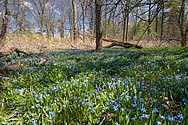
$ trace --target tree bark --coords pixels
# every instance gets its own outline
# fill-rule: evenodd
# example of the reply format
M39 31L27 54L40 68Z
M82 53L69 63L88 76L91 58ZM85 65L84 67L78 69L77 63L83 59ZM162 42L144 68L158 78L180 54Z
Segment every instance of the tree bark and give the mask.
M96 27L95 25L96 29L96 51L102 51L102 31L101 27L102 29L101 24L101 13L102 1L100 0L95 0L95 15L96 13L95 18L96 19L95 22Z
M73 29L74 27L73 32L73 36L74 42L75 42L78 36L78 15L76 14L78 14L76 1L74 0L72 0L73 14Z
M163 29L164 25L163 27L164 23L164 1L162 4L162 13L161 17L162 15L161 20L161 27L160 31L161 29L160 34L160 41L162 41L163 37Z
M4 5L5 13L3 17L1 29L0 40L0 44L3 45L4 45L4 41L6 36L8 24L10 19L10 15L11 15L10 11L8 7L8 0L5 0L4 3Z
M142 46L139 46L139 45L126 42L126 43L115 40L111 39L102 38L102 40L106 42L110 42L111 44L104 47L105 48L110 48L116 46L124 47L125 48L129 48L134 47L138 49L142 49Z
M188 27L185 20L185 0L182 0L180 9L179 14L179 18L178 22L181 36L181 46L186 46L187 39L187 35L186 37L188 31Z
M152 22L151 19L151 2L152 4L151 0L149 0L149 6L148 19L148 40L152 39L151 38L150 34L151 36L151 30L150 26Z

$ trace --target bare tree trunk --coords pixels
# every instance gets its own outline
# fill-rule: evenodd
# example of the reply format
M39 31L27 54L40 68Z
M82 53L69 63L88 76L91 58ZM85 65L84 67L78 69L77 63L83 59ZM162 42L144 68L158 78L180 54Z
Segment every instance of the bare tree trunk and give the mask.
M60 36L63 40L64 36L64 22L62 20L60 27Z
M124 12L125 10L124 14L123 27L123 42L127 41L126 42L129 40L128 39L128 32L129 26L128 28L129 18L129 0L127 0L126 7L125 5L125 9Z
M10 15L11 15L10 11L8 7L8 0L5 0L4 3L4 5L5 13L3 17L1 29L0 40L0 44L3 45L4 43L5 38L6 36L8 24L10 19Z
M107 0L105 0L105 15L104 28L104 35L106 39L107 37Z
M127 12L125 8L124 12L125 10L124 14L123 25L123 41L122 39L123 43L125 40L125 36L126 24L127 16L126 18Z
M182 48L184 46L186 46L187 37L186 33L181 33L181 44Z
M94 17L93 6L91 5L90 4L88 12L89 18L89 24L90 34L92 35L94 31Z
M85 0L83 0L83 3L81 4L82 8L82 18L83 16L82 24L83 38L82 37L83 41L84 43L85 41L85 10L86 12L85 7L86 6L85 3L86 5Z
M95 23L96 27L95 25L96 29L96 51L102 51L102 36L101 21L101 15L102 1L100 0L95 0L95 15L96 13L95 18Z
M76 1L74 0L72 0L73 14L73 29L74 27L73 32L73 37L75 43L78 36L78 15L76 14L78 14Z
M148 40L152 39L150 38L151 30L150 26L151 22L151 0L149 0L149 6L148 19Z
M161 23L161 27L160 31L161 29L160 34L160 41L162 41L163 37L163 31L164 19L164 1L162 4L162 14Z
M181 46L186 46L187 39L187 35L186 37L188 30L188 26L186 25L185 16L185 0L182 0L181 7L179 13L179 18L178 23L180 31L181 37Z
M135 21L134 26L135 24L133 31L132 40L134 40L134 36L136 36L137 29L138 17L138 7L136 7L136 15L135 19L136 17Z
M156 18L156 22L155 29L156 35L157 37L158 29L158 14L157 14ZM157 3L157 11L158 13L159 7L159 5Z
M129 23L129 0L127 0L126 9L127 13L126 11L127 15L126 26L126 38L125 36L126 43L128 41L128 37Z

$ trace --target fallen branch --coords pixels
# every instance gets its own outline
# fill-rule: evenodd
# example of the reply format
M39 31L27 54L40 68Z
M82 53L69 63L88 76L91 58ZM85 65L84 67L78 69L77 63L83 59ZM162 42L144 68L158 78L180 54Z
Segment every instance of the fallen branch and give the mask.
M143 47L139 45L138 46L138 42L137 44L127 43L122 42L112 39L102 38L103 41L112 43L112 44L102 47L105 48L110 48L114 46L120 46L125 48L129 48L134 47L138 49L142 49ZM88 34L84 34L87 36L91 38L95 38L97 37ZM84 35L81 33L79 33L79 35Z
M9 64L2 67L0 67L0 72L4 72L13 71L19 69L24 65L22 64L18 62L18 63Z
M11 55L13 52L12 51L9 51L5 52L0 52L0 58Z
M47 58L40 58L42 59L37 60L36 64L39 65L45 64L48 60Z
M19 56L21 53L26 55L30 55L31 54L24 51L14 47L11 47L13 48L9 48L14 52L16 52Z
M111 44L103 47L106 48L110 48L116 46L120 46L125 48L129 48L134 47L138 49L141 49L143 47L136 44L128 43L126 43L115 40L103 38L101 39L106 42L110 42Z
M0 58L11 55L11 54L16 53L19 55L21 54L21 53L26 55L30 55L31 54L24 51L14 47L13 47L9 49L11 50L10 51L2 52L0 52Z

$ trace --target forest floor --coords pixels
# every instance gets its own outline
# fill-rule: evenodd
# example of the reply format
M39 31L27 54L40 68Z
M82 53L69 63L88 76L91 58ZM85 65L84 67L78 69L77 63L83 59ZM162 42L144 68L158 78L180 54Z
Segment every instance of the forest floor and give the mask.
M79 51L65 50L41 53L30 55L20 55L14 54L1 58L0 63L4 64L20 62L22 66L21 68L13 71L5 72L0 73L0 124L45 124L92 125L101 124L111 125L154 124L158 125L162 124L169 125L179 124L184 125L188 125L188 73L188 47L183 48L147 49L106 49L102 52L97 52L79 50ZM40 63L42 60L47 60L43 63Z
M19 49L21 49L25 51L35 53L48 52L54 50L61 50L72 49L87 50L91 50L95 49L95 39L87 38L86 39L84 43L81 39L76 40L76 42L73 42L73 40L67 37L66 37L63 39L46 38L42 36L38 35L30 35L26 34L22 35L12 34L8 34L5 46L2 48L0 48L0 52L9 50L11 47L15 47ZM180 43L174 41L168 42L161 42L157 40L145 41L147 40L143 40L139 42L139 46L140 45L145 48L155 48L162 47L160 48L171 47L175 47L180 46ZM111 44L104 41L103 41L103 46L104 46ZM137 41L127 41L130 43L137 44Z

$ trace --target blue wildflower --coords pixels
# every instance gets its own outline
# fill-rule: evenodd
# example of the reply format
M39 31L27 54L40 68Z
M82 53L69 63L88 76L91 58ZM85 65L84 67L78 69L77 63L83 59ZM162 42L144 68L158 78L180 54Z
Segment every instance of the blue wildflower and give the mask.
M125 94L124 95L123 94L124 98L129 99L132 97L130 96L129 96Z
M112 99L111 95L109 95L108 98L111 99Z
M119 97L118 100L118 102L121 102L122 101L122 97Z
M127 80L124 84L124 85L127 89L129 86L129 82Z
M123 108L119 109L123 112L126 110Z
M139 99L140 102L144 102L144 99L142 98Z
M59 87L58 86L54 86L54 90L57 91L59 90Z
M32 124L33 125L37 125L37 120L33 119L30 121Z
M180 123L183 122L184 118L184 116L180 113L178 113L177 118Z
M119 109L119 106L116 102L113 106L112 104L112 108L116 113Z
M162 123L160 121L156 121L156 125L161 125Z
M181 75L177 75L173 77L176 79L174 80L178 80L181 79L180 76Z
M188 102L188 100L185 98L183 98L182 101L185 106Z
M130 119L134 121L138 118L137 117L135 114L134 117L133 117Z
M138 104L134 103L130 105L133 107L136 107L137 105Z
M185 88L181 88L181 91L184 92L186 91Z
M89 122L87 122L86 125L91 125L91 123Z
M52 119L56 117L55 116L54 112L49 112L50 119L51 117Z
M161 107L167 108L169 107L165 104L160 104L163 106Z
M109 102L105 102L105 105L108 106L109 104Z
M14 110L14 114L19 114L19 111L18 110Z
M66 108L66 105L62 105L63 108Z
M92 108L90 111L91 114L94 114L95 112L94 108L93 110Z
M165 116L160 115L161 120L162 119L165 119Z
M139 117L140 120L145 119L149 119L150 115L146 114L143 114L140 116Z
M116 125L120 125L117 121L115 124Z
M112 81L115 81L116 80L113 76L112 79Z
M141 109L142 110L140 111L144 113L148 111L143 107Z
M99 100L101 99L100 96L95 97Z
M100 118L97 118L96 121L97 125L100 121Z
M169 116L167 117L168 121L172 121L171 122L175 121L175 118L173 116Z
M126 114L125 119L129 119L129 116L127 115Z
M36 108L41 108L41 105L40 104L36 104Z
M155 107L152 111L152 113L156 113L160 111L156 108Z

